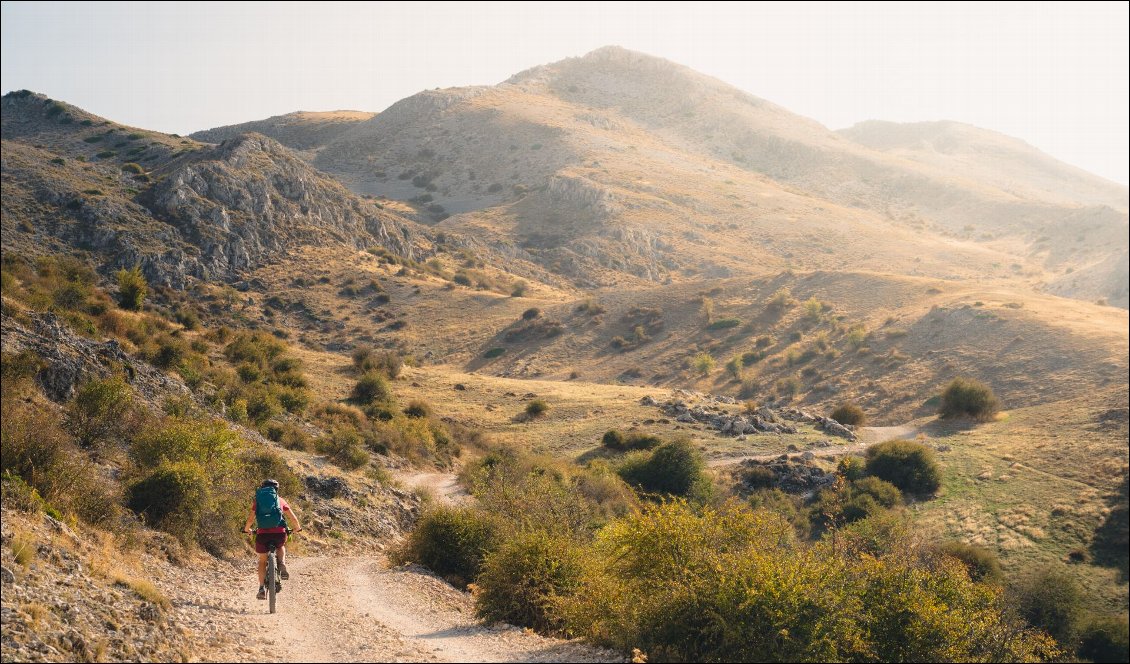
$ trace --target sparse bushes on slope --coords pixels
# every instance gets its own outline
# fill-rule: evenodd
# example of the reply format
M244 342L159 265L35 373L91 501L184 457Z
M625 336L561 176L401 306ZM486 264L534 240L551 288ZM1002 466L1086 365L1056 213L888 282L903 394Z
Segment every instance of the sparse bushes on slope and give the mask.
M939 413L943 418L968 417L981 421L991 420L1001 407L999 401L988 386L974 379L958 377L949 383L942 394L942 401Z
M1033 571L1013 585L1009 592L1021 616L1031 625L1048 633L1061 645L1071 650L1075 648L1084 616L1084 595L1080 585L1063 566L1048 566Z
M630 432L626 434L614 429L606 432L602 437L602 445L607 448L618 451L633 450L644 450L651 449L662 443L661 439L655 435L638 432Z
M378 371L384 374L389 380L395 380L400 374L403 364L403 359L399 354L392 351L381 351L367 347L363 347L354 351L352 357L355 368L362 374L366 374L372 371Z
M867 473L891 483L905 493L920 495L934 494L941 487L941 474L932 450L924 445L915 442L903 440L893 440L877 444L867 450L866 459L866 467Z
M527 403L524 410L525 415L531 418L536 418L546 413L550 408L547 402L542 399L534 399Z
M121 436L129 427L127 416L131 410L133 398L132 391L120 377L112 377L107 379L90 381L77 390L74 398L66 407L65 421L67 429L74 435L80 446L89 448L99 446L108 442L111 438Z

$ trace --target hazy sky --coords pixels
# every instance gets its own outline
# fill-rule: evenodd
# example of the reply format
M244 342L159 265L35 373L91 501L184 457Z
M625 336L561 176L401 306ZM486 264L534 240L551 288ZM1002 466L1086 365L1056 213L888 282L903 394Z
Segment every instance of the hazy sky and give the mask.
M941 3L893 5L889 3L480 3L2 3L2 91L29 88L125 124L181 134L298 110L356 109L376 111L425 88L498 83L521 70L615 44L683 63L836 129L867 119L902 121L954 119L1019 137L1056 157L1123 184L1129 181L1128 3Z

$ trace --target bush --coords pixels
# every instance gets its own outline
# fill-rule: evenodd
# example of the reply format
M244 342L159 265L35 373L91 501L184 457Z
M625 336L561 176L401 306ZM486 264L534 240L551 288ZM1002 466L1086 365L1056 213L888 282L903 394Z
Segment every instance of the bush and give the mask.
M193 462L162 464L146 476L130 485L127 490L127 504L130 509L142 517L148 525L168 532L185 542L194 541L207 506L210 480L200 465Z
M435 506L423 515L394 558L398 564L412 562L420 564L459 587L464 587L478 576L485 557L499 546L501 529L497 518L476 509Z
M541 309L533 307L524 311L521 316L523 320L533 320L541 315Z
M1079 634L1084 608L1084 598L1082 588L1065 568L1048 566L1029 573L1011 588L1011 594L1020 614L1027 623L1046 632L1064 647L1073 649Z
M998 584L1002 582L1003 576L999 561L995 553L991 550L957 541L949 541L937 547L941 553L956 558L966 567L972 581Z
M140 174L144 173L144 169L138 164L133 162L129 162L122 165L121 170L133 174Z
M369 456L362 447L362 438L357 432L346 429L337 429L327 436L316 441L315 446L316 451L327 456L336 465L347 470L355 470L364 466L369 462Z
M502 355L506 352L506 349L501 347L495 347L486 351L482 356L487 359L492 359L498 357Z
M718 319L710 323L707 327L707 329L712 331L728 329L740 326L743 322L737 318L721 318L723 319Z
M1078 653L1082 658L1098 663L1121 663L1130 660L1130 637L1127 616L1124 614L1120 616L1104 616L1093 618L1086 624L1082 631Z
M777 486L777 476L775 472L769 468L759 465L753 465L743 470L741 474L741 481L748 489L756 491L756 490L772 488Z
M703 352L696 355L692 361L692 365L697 372L702 375L708 375L713 369L715 365L715 359L708 353Z
M831 414L831 418L843 425L860 426L866 421L866 416L863 410L857 405L853 403L845 403L836 408Z
M866 455L866 467L867 473L891 483L905 493L921 495L929 495L934 493L941 487L941 474L932 450L924 445L915 442L903 440L893 440L877 444L868 449Z
M384 374L388 379L393 380L400 375L403 365L403 358L397 353L393 351L380 351L370 348L365 347L355 350L352 357L354 366L363 374L373 371L378 371Z
M370 371L363 376L354 387L351 394L352 400L357 403L367 405L377 402L390 402L393 396L384 373L376 371Z
M180 464L192 462L204 464L211 470L217 470L229 466L234 460L234 453L240 442L239 435L218 420L169 417L143 428L134 438L129 449L131 459L139 466L147 469L170 464Z
M662 443L661 439L654 435L636 432L629 433L626 435L616 430L609 430L602 437L602 445L610 449L619 451L630 450L652 449Z
M432 412L431 406L427 402L420 400L412 400L403 411L406 416L414 418L426 418L430 416Z
M704 464L697 450L686 440L676 440L659 446L648 456L627 458L618 472L624 480L646 492L679 496L690 496L705 480L703 473Z
M138 265L130 270L119 270L116 274L117 284L119 293L118 297L119 305L124 309L136 311L140 310L145 299L148 294L148 285Z
M526 404L524 411L527 416L531 418L537 418L549 411L550 407L546 401L542 399L534 399Z
M75 437L80 446L89 448L102 445L125 432L128 428L127 415L131 409L133 394L126 382L117 376L107 379L89 381L76 392L74 399L66 406L64 422L67 428Z
M850 487L851 493L855 495L867 495L874 499L876 503L885 508L891 508L902 504L903 498L899 489L891 483L875 477L864 477L852 483Z
M583 569L581 548L570 537L551 535L543 531L533 531L515 536L486 557L476 583L475 598L476 612L480 618L489 622L504 622L545 632L558 632L565 626L557 608L558 598L572 594L579 583Z
M964 417L969 417L979 421L988 421L999 411L1000 403L988 386L974 379L959 377L950 382L942 394L942 402L939 413L943 418Z
M837 465L837 472L849 481L859 480L866 475L866 463L864 459L857 456L850 455L842 458Z
M510 293L511 297L524 297L528 289L528 283L523 280L517 280L512 285Z

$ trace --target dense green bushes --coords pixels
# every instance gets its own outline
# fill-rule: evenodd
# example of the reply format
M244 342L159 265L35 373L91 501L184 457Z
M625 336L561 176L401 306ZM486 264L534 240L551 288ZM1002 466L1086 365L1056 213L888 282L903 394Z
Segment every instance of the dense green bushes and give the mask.
M999 401L988 386L976 380L969 378L959 377L950 382L943 392L941 405L939 413L943 418L968 417L981 421L991 420L1001 407Z
M564 627L564 621L556 607L560 599L571 595L578 586L583 573L583 548L570 538L541 531L532 531L518 534L501 545L498 550L487 556L475 584L476 609L479 617L492 622L506 622L530 627L543 632L558 632Z
M861 426L866 420L866 416L863 410L857 405L853 403L845 403L836 408L831 414L832 419L844 425Z
M996 554L985 548L956 541L951 541L942 544L936 548L942 553L955 558L964 564L972 580L974 581L998 584L1003 580L1003 574Z
M920 495L929 495L934 493L941 487L941 474L932 450L922 444L904 440L893 440L877 444L868 449L866 455L866 469L868 474L889 482L905 493Z
M660 445L650 454L638 453L625 459L618 472L625 481L645 492L678 496L690 496L709 491L709 483L703 474L704 465L700 455L687 440L676 440Z
M379 402L389 402L392 398L392 393L384 374L378 371L371 371L362 376L351 392L351 399L357 404L368 405Z
M661 439L657 436L640 432L630 432L626 434L614 429L606 432L602 437L601 443L606 448L617 451L636 450L647 450L655 447L662 443Z
M395 557L400 562L414 562L424 565L437 574L460 586L465 586L478 576L485 556L499 545L501 526L497 519L477 509L436 506L424 514Z

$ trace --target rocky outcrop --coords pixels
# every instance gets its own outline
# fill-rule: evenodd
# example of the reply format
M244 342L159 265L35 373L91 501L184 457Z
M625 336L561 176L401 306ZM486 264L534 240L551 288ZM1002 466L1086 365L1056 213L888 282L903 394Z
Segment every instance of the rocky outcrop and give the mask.
M725 406L731 406L737 402L733 397L705 395L683 392L684 396L700 403L689 403L681 398L677 398L658 405L659 408L679 422L704 424L725 435L739 436L765 433L782 434L794 434L798 432L797 428L784 422L770 409L763 407L756 412L731 413ZM653 403L659 403L649 397Z
M2 350L5 354L29 352L36 356L41 367L34 377L46 396L59 403L69 400L81 384L92 379L109 377L116 367L122 369L128 381L140 397L149 403L157 404L170 395L188 395L189 391L183 382L171 378L152 366L129 355L116 340L101 342L79 336L63 321L52 313L28 314L30 325L23 325L8 314L6 305L3 320Z
M342 244L362 249L377 244L399 255L411 257L415 252L412 233L407 225L351 194L342 186L317 173L280 144L261 135L249 133L169 165L158 183L142 194L139 201L158 219L176 228L178 236L200 251L184 266L181 260L170 266L164 257L145 262L148 274L163 282L178 282L184 270L201 279L227 279L280 258L299 246L309 244Z
M773 487L778 488L787 493L805 495L813 493L831 485L835 482L835 474L827 472L820 468L797 460L786 455L782 455L774 459L767 461L749 459L742 461L735 473L736 478L747 491L765 487L759 471L750 472L756 469L767 469L773 474L774 480ZM749 480L754 480L758 485L751 484Z

